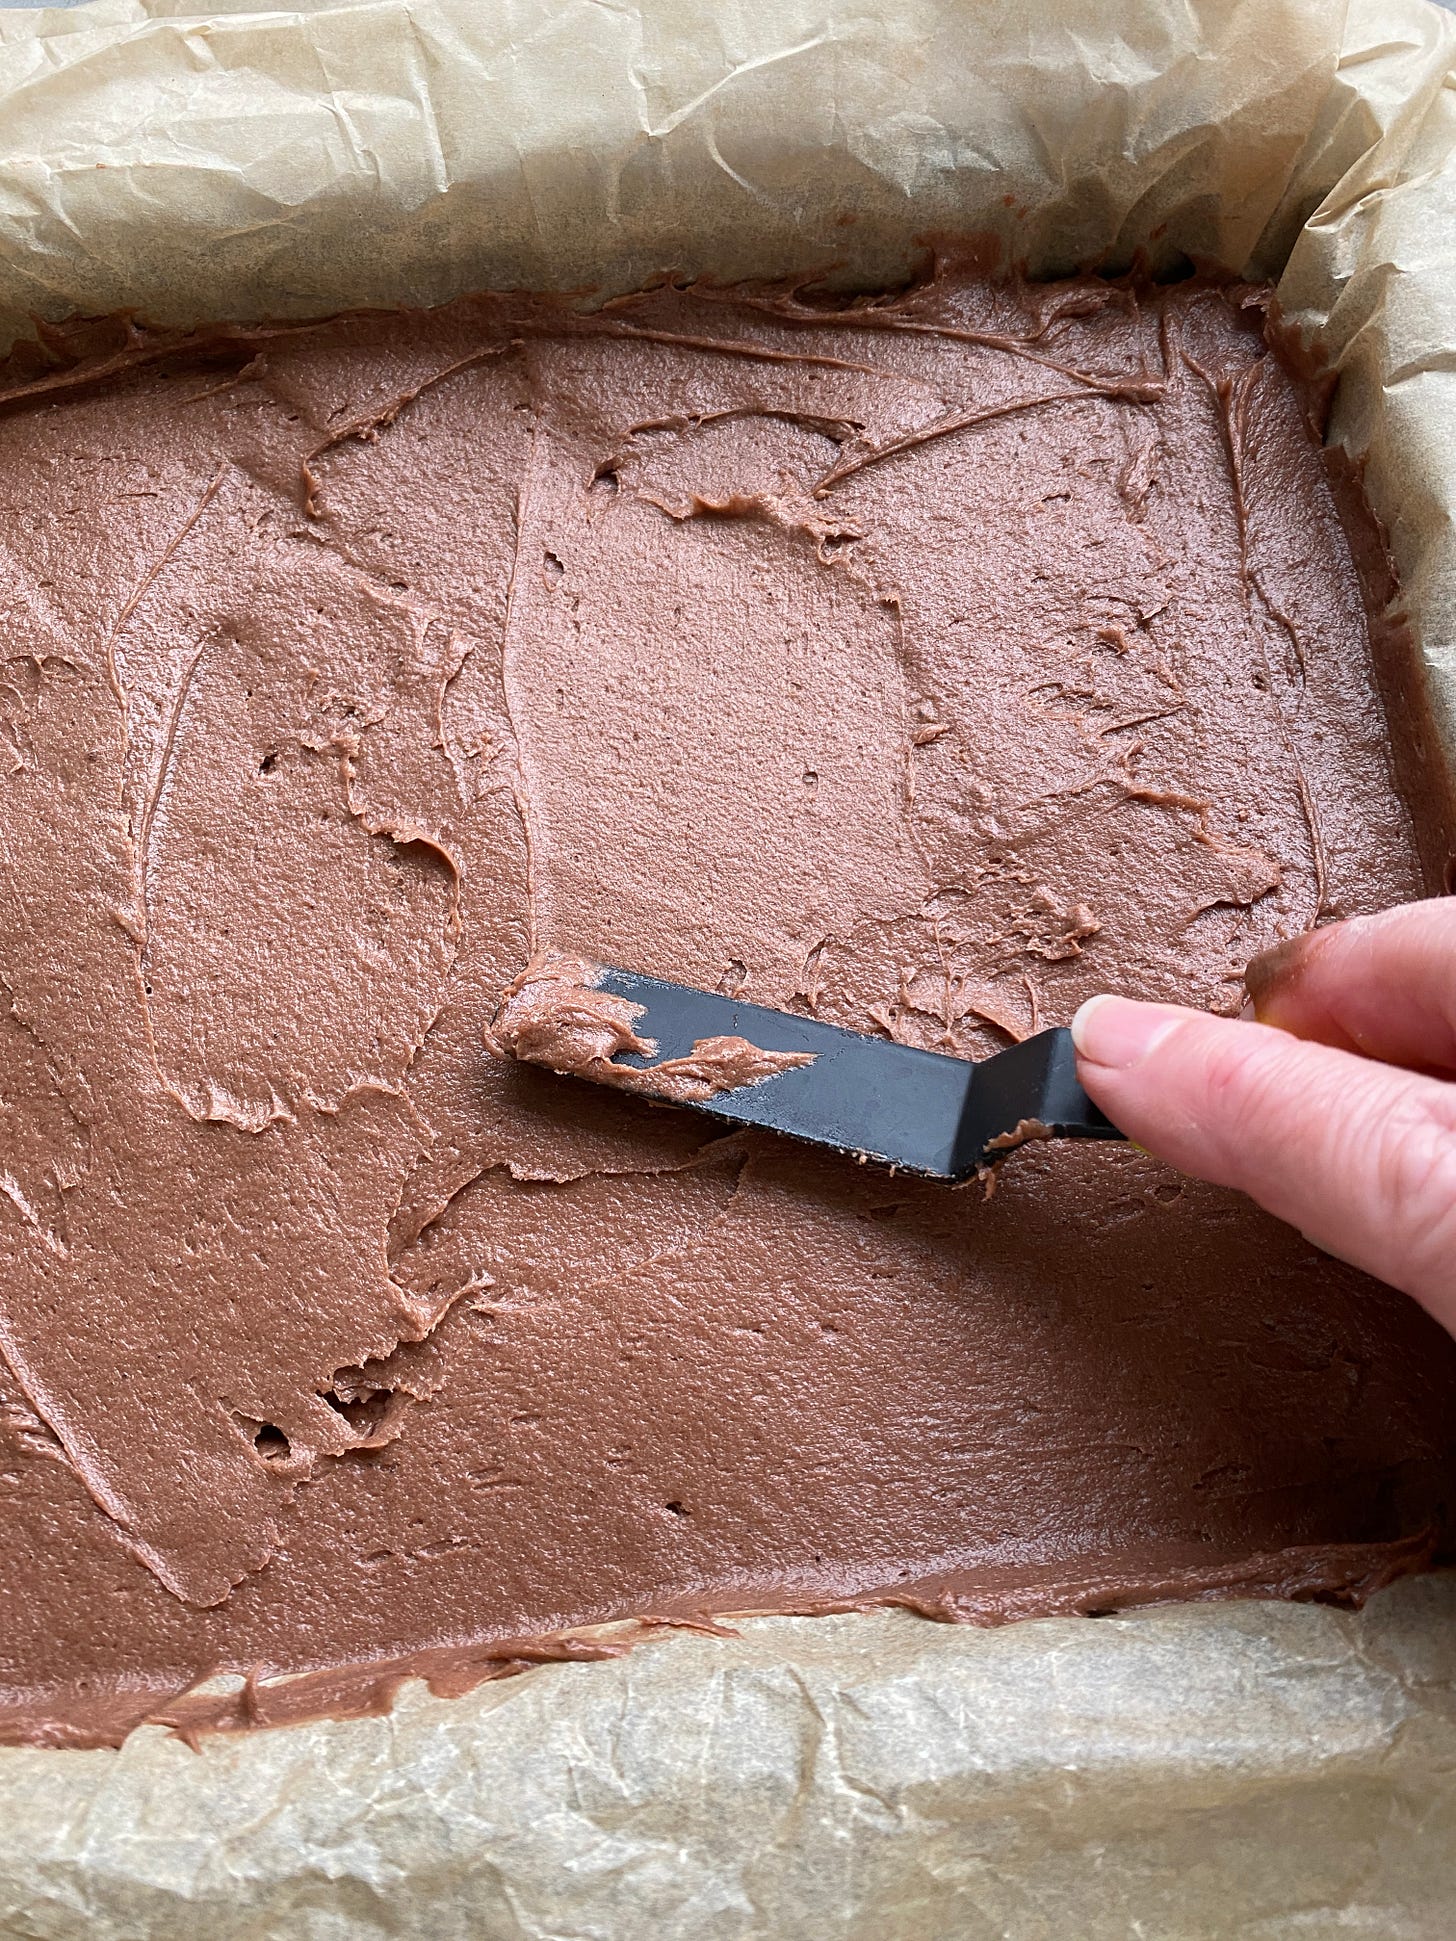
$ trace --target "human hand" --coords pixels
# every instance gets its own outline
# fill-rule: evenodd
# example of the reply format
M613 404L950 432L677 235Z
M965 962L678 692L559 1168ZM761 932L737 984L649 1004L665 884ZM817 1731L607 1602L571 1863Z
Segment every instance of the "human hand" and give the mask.
M1255 1018L1235 1020L1112 996L1093 997L1080 1008L1072 1027L1084 1089L1128 1137L1181 1170L1243 1191L1318 1246L1414 1296L1456 1335L1456 902L1455 898L1416 903L1308 932L1252 960L1245 978Z

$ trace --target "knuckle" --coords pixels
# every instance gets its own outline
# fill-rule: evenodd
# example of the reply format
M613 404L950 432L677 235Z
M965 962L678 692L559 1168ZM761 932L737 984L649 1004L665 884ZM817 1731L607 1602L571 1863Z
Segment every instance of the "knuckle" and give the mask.
M1275 1059L1259 1055L1262 1048L1243 1027L1237 1037L1221 1030L1210 1037L1203 1051L1203 1088L1209 1121L1235 1136L1243 1125L1254 1124L1266 1117L1268 1101L1279 1080Z

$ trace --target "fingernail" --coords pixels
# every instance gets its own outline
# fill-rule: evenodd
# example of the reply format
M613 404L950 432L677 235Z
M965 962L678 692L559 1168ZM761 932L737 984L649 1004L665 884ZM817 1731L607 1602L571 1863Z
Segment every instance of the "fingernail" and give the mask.
M1102 994L1088 999L1077 1012L1070 1027L1077 1051L1092 1063L1115 1070L1139 1064L1178 1023L1178 1013L1167 1007L1142 1003L1111 994Z
M1282 987L1294 980L1303 966L1309 951L1327 933L1320 931L1302 933L1269 948L1251 959L1245 970L1245 987L1255 1018L1260 1015Z

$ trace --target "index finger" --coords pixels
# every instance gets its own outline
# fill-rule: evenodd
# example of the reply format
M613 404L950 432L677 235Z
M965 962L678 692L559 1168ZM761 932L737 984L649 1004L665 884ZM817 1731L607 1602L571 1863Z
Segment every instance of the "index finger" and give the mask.
M1244 977L1257 1020L1295 1036L1417 1071L1442 1075L1456 1073L1456 897L1414 903L1307 932L1254 958Z

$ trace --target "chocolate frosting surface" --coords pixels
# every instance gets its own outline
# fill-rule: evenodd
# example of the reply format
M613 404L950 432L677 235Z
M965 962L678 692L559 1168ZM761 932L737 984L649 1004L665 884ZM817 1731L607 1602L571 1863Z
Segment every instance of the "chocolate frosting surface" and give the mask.
M1231 1195L1176 1177L1137 1150L1024 1141L1003 1160L995 1197L903 1180L531 1069L486 1038L513 980L543 952L614 963L973 1057L1058 1021L1101 988L1237 1011L1248 957L1319 922L1420 894L1441 839L1395 636L1366 622L1389 591L1369 525L1337 493L1255 291L987 281L954 266L905 295L834 309L796 291L664 287L587 314L524 296L179 340L112 324L58 338L0 394L0 571L8 619L0 680L0 1105L0 1530L5 1737L103 1743L149 1715L193 1729L381 1702L409 1668L448 1690L525 1661L619 1649L573 1626L896 1599L938 1616L986 1619L1195 1594L1353 1595L1449 1550L1456 1465L1456 1348L1417 1310ZM218 1669L247 1675L240 1694L181 1697ZM724 1050L685 1083L746 1082ZM597 1055L631 1019L596 1019Z

